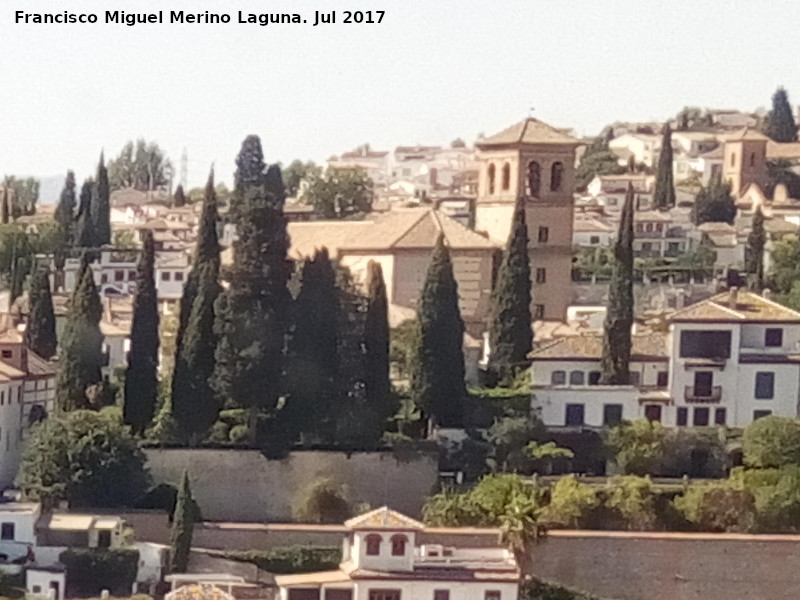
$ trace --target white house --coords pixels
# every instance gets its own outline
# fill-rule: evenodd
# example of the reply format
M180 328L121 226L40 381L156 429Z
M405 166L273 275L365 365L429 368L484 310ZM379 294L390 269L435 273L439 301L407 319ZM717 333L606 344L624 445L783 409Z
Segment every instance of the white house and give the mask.
M596 218L589 217L583 218L575 218L573 225L573 245L578 246L610 246L615 233L614 227Z
M655 166L659 153L662 139L660 135L632 133L627 133L614 139L609 142L609 149L620 157L633 155L637 164L642 163L651 168Z
M346 533L343 546L343 562L337 570L296 575L275 576L275 580L280 589L280 600L516 600L520 581L520 571L511 553L501 548L452 548L439 545L418 545L416 536L424 529L424 525L385 506L345 522Z

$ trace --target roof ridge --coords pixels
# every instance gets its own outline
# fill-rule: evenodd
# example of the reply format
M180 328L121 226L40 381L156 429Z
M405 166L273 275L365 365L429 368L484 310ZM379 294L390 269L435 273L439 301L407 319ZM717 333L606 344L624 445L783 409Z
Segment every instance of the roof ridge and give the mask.
M800 312L779 303L771 298L767 298L762 295L756 293L746 289L745 293L750 294L756 297L760 300L773 306L780 309L791 312L795 314L800 318Z
M420 216L409 225L403 232L396 236L394 240L388 247L393 248L417 226L430 213L432 209L428 208L420 212Z

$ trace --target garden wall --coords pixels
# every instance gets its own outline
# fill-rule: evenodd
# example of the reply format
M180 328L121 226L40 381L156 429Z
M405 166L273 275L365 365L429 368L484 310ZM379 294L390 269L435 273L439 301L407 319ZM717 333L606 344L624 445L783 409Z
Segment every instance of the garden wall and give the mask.
M245 450L196 449L147 449L148 465L155 484L169 483L177 486L184 470L189 472L193 494L199 505L204 519L211 521L286 522L292 519L292 507L301 493L316 479L328 478L343 486L347 499L353 504L365 503L374 508L386 505L412 517L418 517L425 499L436 488L438 480L437 455L429 453L404 454L400 459L390 452L351 453L318 451L295 451L283 459L267 459L259 451Z

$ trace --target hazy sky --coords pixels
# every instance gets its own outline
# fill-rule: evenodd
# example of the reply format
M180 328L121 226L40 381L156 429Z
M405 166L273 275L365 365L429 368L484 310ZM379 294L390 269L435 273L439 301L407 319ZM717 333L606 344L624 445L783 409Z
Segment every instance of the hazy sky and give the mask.
M220 178L230 182L235 155L245 134L260 134L268 161L320 160L369 141L375 149L415 143L444 144L459 136L471 142L479 132L491 134L526 116L531 106L537 118L590 135L612 120L665 119L685 105L750 109L768 105L776 86L786 86L793 104L800 104L799 1L770 0L768 7L752 0L659 1L409 0L228 0L70 0L4 0L0 9L0 108L0 174L54 175L73 168L81 178L91 172L102 147L108 156L116 155L127 140L141 136L159 142L177 166L183 147L188 148L189 186L201 184L213 160ZM14 10L60 12L67 6L74 12L97 12L102 22L106 8L135 12L180 10L228 12L234 22L226 25L14 25ZM383 24L311 26L314 11L353 10L386 10ZM235 23L237 12L299 12L310 21L304 25L242 25Z

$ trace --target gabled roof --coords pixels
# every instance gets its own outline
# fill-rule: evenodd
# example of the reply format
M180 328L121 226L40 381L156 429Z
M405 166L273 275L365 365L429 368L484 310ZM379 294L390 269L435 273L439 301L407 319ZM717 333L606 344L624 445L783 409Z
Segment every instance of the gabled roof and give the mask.
M800 312L792 310L752 292L746 291L739 291L736 295L735 305L731 306L731 292L727 291L680 310L670 316L668 320L672 322L709 322L742 323L753 322L800 323Z
M602 335L596 334L586 334L559 338L529 353L529 358L536 360L600 360L602 356ZM665 336L661 334L650 334L646 335L632 335L632 344L631 361L639 361L668 359Z
M722 138L725 141L731 142L740 141L768 141L769 138L756 130L749 127L744 127L742 130Z
M481 140L475 144L479 147L518 144L555 144L571 146L581 145L580 141L545 123L533 118L528 118L488 138Z
M385 506L353 518L344 523L345 527L352 530L421 530L425 528L423 524Z

